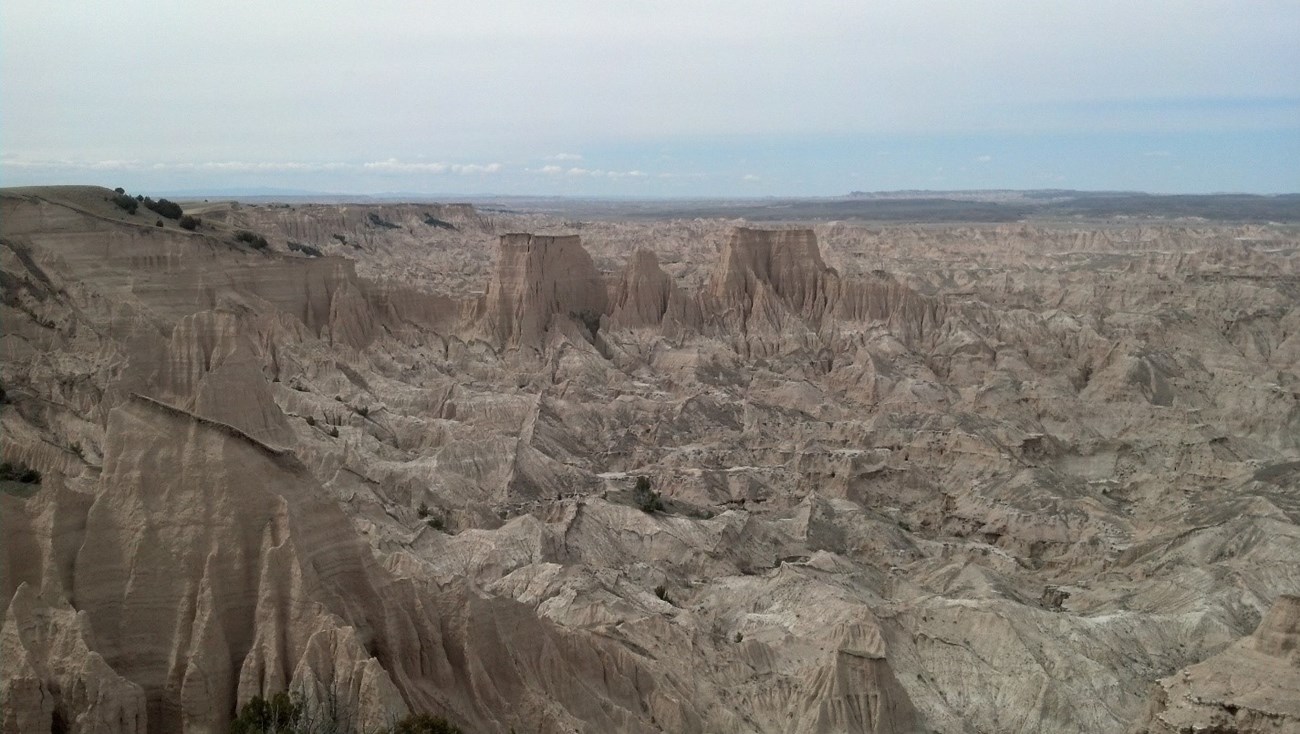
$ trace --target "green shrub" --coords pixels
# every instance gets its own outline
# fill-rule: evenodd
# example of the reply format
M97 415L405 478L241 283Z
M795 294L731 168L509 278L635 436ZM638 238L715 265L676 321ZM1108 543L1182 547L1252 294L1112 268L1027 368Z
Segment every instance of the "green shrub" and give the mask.
M397 722L389 730L389 734L463 734L460 728L451 724L444 718L421 713L423 714L411 714Z
M164 227L164 222L160 219L156 221L155 226L158 227Z
M400 225L384 219L381 216L374 212L369 212L367 215L368 222L373 226L390 229L395 229L400 228Z
M184 229L192 231L197 229L201 223L201 218L189 215L184 215L180 217L179 226Z
M269 245L266 239L262 236L247 230L239 230L234 234L237 241L246 243L258 250L266 249Z
M26 484L40 484L42 477L40 472L20 463L18 464L13 464L9 462L0 463L0 480L16 481Z
M138 208L138 204L137 200L125 194L118 194L113 197L112 201L115 205L124 210L129 214L134 214Z
M155 201L147 197L142 201L146 207L164 217L175 220L180 218L183 214L183 210L179 205L164 198Z
M639 476L636 481L633 496L634 501L643 512L650 513L663 510L664 506L658 493L652 491L650 482L648 478L644 476Z
M289 241L287 244L289 249L292 251L298 251L310 257L319 257L323 256L323 252L317 248L313 246L293 241Z
M282 692L275 694L268 700L259 696L250 700L242 707L238 716L231 724L231 734L297 734L303 722L303 706L301 702L290 697L287 693Z
M450 230L456 230L457 228L449 222L434 217L430 214L426 213L423 219L423 223L429 226Z

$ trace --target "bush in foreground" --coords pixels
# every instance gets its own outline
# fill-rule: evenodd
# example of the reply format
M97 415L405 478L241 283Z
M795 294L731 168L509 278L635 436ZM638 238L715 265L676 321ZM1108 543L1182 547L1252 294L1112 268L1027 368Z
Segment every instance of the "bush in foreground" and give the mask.
M180 217L179 224L180 227L186 230L192 231L197 229L201 224L201 220L199 217L188 215L184 215Z

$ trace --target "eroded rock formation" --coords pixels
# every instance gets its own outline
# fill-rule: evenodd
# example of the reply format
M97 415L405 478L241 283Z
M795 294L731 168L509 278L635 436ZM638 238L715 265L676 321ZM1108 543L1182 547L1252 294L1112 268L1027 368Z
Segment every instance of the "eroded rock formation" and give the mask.
M427 206L207 206L198 232L154 226L115 208L102 188L7 190L0 199L2 458L40 471L40 485L0 484L0 710L5 731L223 731L243 701L289 689L365 728L412 710L442 715L469 731L642 732L1178 731L1190 725L1251 732L1292 727L1300 558L1300 325L1298 241L1288 228L1191 226L873 228L841 224L759 231L720 222L591 223L577 236L494 234L499 230L555 231L556 220ZM264 231L271 246L258 251L231 237L236 227ZM644 475L664 508L646 513L634 487Z

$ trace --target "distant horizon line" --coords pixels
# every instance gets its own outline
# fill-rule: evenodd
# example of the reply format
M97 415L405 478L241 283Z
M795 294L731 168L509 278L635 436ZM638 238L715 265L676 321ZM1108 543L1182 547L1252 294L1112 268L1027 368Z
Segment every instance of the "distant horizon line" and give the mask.
M1094 196L1102 195L1168 197L1190 197L1235 196L1269 198L1300 196L1300 191L1257 192L1226 190L1194 192L1167 192L1124 189L1005 188L939 189L892 189L856 190L841 194L819 195L792 194L739 195L731 194L657 195L545 193L514 193L443 191L438 192L388 191L375 193L256 187L226 187L218 189L174 189L162 191L159 195L191 198L207 196L262 198L275 196L301 198L310 197L384 199L414 198L427 199L518 199L641 201L724 201L831 200L854 198L897 197L904 195L919 195L912 198L943 198L949 196L963 196L1009 194L1055 194L1063 196L1079 195Z

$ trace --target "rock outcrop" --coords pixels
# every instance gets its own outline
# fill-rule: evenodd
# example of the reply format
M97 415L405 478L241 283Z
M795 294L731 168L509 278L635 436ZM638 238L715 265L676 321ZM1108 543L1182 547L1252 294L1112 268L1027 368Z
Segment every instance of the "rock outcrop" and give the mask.
M1158 682L1154 687L1146 721L1134 730L1140 734L1175 734L1188 731L1251 734L1300 731L1300 596L1283 595L1276 600L1252 634L1211 658L1186 668Z
M520 347L537 350L543 346L553 324L560 320L597 324L607 308L606 288L589 255L581 246L577 236L554 237L525 234L502 235L495 274L484 298L484 328L494 343L513 348Z

